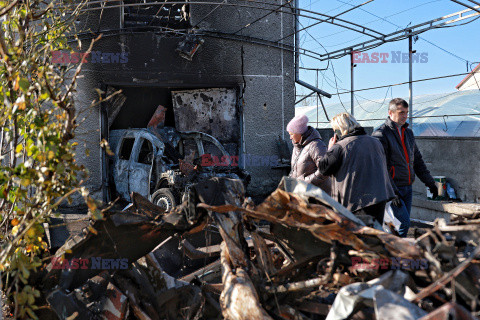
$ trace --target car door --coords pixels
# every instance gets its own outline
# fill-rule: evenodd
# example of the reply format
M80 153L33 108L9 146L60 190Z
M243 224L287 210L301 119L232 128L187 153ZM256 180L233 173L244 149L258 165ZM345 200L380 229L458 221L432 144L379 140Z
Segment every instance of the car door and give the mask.
M116 189L119 194L125 199L129 199L129 178L130 164L132 152L135 144L135 137L133 134L125 133L119 143L117 148L115 165L114 170L114 180Z
M153 160L156 153L156 148L146 136L142 135L136 138L135 145L132 152L129 171L129 193L134 192L138 193L144 197L148 198L150 194L150 182Z

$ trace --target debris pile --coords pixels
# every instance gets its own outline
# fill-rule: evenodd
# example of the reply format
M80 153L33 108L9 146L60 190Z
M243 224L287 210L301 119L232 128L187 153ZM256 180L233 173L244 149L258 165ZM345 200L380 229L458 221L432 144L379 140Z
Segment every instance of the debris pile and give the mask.
M294 179L284 178L278 188L260 205L255 206L249 198L245 199L243 183L239 180L214 178L192 186L185 201L168 213L136 194L132 195L133 205L126 211L108 211L104 220L93 222L84 236L72 239L60 249L52 260L42 281L49 305L61 319L279 319L471 319L479 315L480 270L478 257L480 252L480 224L461 220L452 225L438 223L431 229L426 229L416 240L406 239L372 228L367 217L355 216L315 186ZM77 268L72 267L75 260Z

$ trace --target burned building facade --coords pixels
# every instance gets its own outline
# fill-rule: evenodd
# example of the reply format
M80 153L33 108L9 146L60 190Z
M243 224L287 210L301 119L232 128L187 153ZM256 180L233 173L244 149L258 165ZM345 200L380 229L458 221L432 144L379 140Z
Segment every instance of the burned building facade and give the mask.
M88 188L99 198L108 199L109 182L108 175L108 156L100 146L101 139L108 140L109 132L116 129L145 128L159 105L166 107L165 125L184 131L201 131L216 137L225 147L231 156L238 157L238 165L248 170L253 177L248 190L254 196L274 190L285 170L274 170L279 156L277 142L279 137L288 140L285 126L294 115L295 82L293 42L295 24L294 7L287 1L184 2L126 1L93 1L83 8L84 13L78 23L78 38L83 41L79 52L85 52L91 40L102 34L101 38L95 43L90 54L82 56L84 63L77 90L77 110L86 109L93 100L98 100L99 88L104 97L119 90L123 91L111 99L81 113L79 118L82 122L77 135L81 145L90 149L90 155L84 159L82 149L78 153L80 160L89 170Z

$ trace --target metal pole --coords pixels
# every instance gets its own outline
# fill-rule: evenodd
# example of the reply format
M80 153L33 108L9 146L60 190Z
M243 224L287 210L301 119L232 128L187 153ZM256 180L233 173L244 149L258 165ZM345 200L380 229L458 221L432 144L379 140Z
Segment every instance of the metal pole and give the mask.
M299 70L300 69L299 62L299 57L300 51L299 53L300 48L299 44L300 44L299 32L297 32L299 29L299 19L297 15L295 17L295 44L294 48L295 54L295 82L311 90L329 98L331 98L331 94L328 93L301 80L300 81ZM295 0L294 2L295 6L295 12L298 13L299 11L298 7L299 3L299 0Z
M319 117L318 112L319 104L318 93L316 96L316 119L317 117L316 122L316 128L318 128L319 119L317 118ZM316 71L316 86L318 89L318 68Z
M299 33L297 32L299 29L299 21L298 16L295 16L295 26L294 24L295 32L294 42L295 58L295 81L297 81L300 79L299 74L299 50L300 42ZM299 12L298 8L299 4L299 0L295 0L294 3L295 9L295 13Z
M325 107L321 96L317 93L318 98L319 96L320 102L321 104L325 115L328 122L330 122L330 119L329 118Z
M105 148L101 149L102 173L102 188L103 200L106 204L110 202L110 188L108 175L109 169L109 165L107 157ZM100 127L101 125L100 132L100 140L104 139L109 142L108 120L108 116L106 107L104 103L100 107ZM107 91L105 88L105 92Z
M324 96L331 99L332 95L318 88L303 81L298 79L296 82L301 85Z
M413 55L412 40L412 36L410 32L409 39L409 119L410 127L413 128L413 116L412 118L413 112L413 92L412 73ZM408 31L411 32L411 30Z
M353 55L354 53L352 49L350 50L351 64L351 114L353 117L354 113L354 70Z

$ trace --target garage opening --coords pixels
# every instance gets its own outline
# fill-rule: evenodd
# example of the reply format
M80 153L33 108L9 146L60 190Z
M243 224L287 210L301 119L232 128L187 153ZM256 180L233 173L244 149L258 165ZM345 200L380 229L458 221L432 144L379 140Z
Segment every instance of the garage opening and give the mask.
M111 149L116 153L121 152L118 157L127 161L133 146L127 145L121 146L121 150L117 150L117 143L126 129L141 128L146 128L151 121L153 116L158 117L159 104L167 109L164 115L164 126L173 128L181 132L197 131L211 135L221 143L230 156L235 157L239 155L241 133L240 114L237 102L237 90L230 88L204 88L194 89L172 88L132 87L119 87L108 86L107 95L122 89L121 94L104 104L104 110L106 120L102 121L102 131L109 139ZM145 164L151 163L152 149L151 145L146 144L139 147L139 162ZM216 146L205 141L203 145L203 154L208 154L216 158L221 158L221 153ZM110 176L108 185L112 185L112 158L108 164L105 158L105 171ZM196 149L196 143L192 140L192 149ZM190 146L182 144L182 149Z
M165 123L166 126L175 127L175 119L173 113L171 93L171 90L167 88L152 88L130 87L116 87L111 91L122 90L122 94L126 97L122 105L109 106L109 118L113 117L109 130L136 128L146 128L149 121L152 117L159 104L167 108Z
M107 105L109 130L136 128L146 128L159 105L166 107L165 126L175 128L179 131L198 131L206 133L218 139L224 146L229 154L238 156L240 143L240 115L237 103L237 90L230 88L184 89L168 88L121 87L110 87L109 93L121 89L124 99Z

